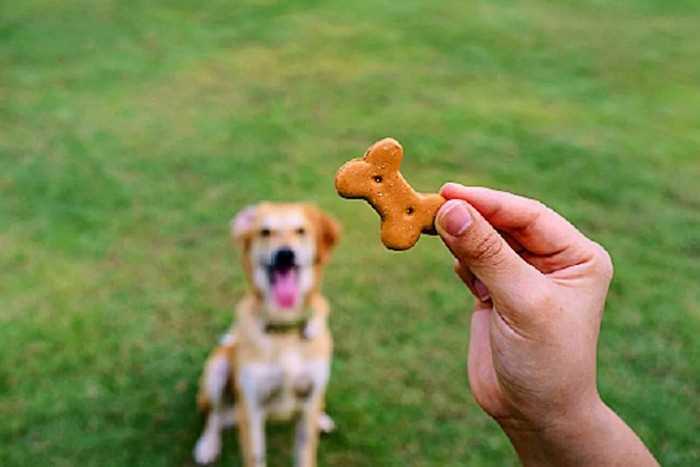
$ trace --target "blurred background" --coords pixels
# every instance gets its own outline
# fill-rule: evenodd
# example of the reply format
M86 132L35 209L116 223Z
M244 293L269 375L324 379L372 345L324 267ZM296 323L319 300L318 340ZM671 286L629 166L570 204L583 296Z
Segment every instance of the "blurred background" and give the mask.
M325 291L332 302L336 353L327 404L340 429L322 441L318 459L325 466L514 466L517 461L503 433L471 400L464 371L471 299L451 272L451 260L437 238L423 238L414 250L399 255L380 246L376 215L362 203L340 200L333 190L334 171L380 137L394 136L407 148L403 171L418 190L432 191L448 180L500 188L542 199L608 248L617 266L600 340L599 383L603 398L623 416L667 467L700 464L700 183L700 3L692 0L467 1L337 2L315 1L28 1L0 3L0 466L164 466L191 465L191 449L203 423L193 404L197 381L206 354L231 321L233 306L245 287L237 253L228 240L228 222L242 206L260 200L313 200L344 222L345 235L327 273ZM270 429L270 465L289 465L291 429ZM240 465L234 433L230 433L221 465Z

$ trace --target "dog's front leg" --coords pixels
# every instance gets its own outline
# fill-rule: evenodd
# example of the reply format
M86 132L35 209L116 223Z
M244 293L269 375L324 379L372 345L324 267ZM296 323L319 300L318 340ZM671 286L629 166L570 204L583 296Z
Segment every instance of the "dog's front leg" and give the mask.
M314 394L305 404L304 408L297 422L295 432L295 444L294 449L295 467L316 467L317 463L317 451L319 436L319 419L321 412L323 397L323 393Z
M246 402L241 402L239 409L239 418L240 422L239 427L239 437L242 454L245 467L265 467L266 463L265 456L265 431L264 414L260 407L251 406Z
M238 404L239 438L245 467L265 467L266 463L265 430L265 413L260 398L260 374L254 367L243 369L240 378L240 385L241 399Z

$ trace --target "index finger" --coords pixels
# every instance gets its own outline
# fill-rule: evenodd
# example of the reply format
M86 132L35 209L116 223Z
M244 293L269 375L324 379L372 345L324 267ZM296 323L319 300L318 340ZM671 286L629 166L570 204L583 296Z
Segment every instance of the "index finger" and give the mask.
M484 218L496 228L510 235L527 250L536 255L549 256L575 252L583 254L590 242L587 238L562 216L538 201L509 193L481 187L469 187L454 183L447 183L440 189L440 194L447 199L460 199L465 200L481 213Z

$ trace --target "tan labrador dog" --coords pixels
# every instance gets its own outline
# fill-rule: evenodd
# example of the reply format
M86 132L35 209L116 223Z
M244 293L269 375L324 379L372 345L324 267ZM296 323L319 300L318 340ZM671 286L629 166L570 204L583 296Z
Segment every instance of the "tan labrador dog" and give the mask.
M226 426L237 425L243 459L245 467L262 467L266 466L265 425L267 420L296 421L294 453L296 467L315 467L319 431L332 431L335 423L323 412L326 386L329 378L332 350L332 341L327 322L330 307L320 290L322 271L339 237L340 225L313 205L262 203L242 210L231 223L233 240L241 247L243 264L250 287L236 307L236 322L207 360L200 384L198 404L207 415L205 428L194 449L194 458L198 463L206 464L215 460L221 452L221 432Z

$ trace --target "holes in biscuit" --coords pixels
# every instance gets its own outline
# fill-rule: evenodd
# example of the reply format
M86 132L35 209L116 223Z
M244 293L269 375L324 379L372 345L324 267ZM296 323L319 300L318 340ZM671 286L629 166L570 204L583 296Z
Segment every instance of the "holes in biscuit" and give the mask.
M373 177L373 180L377 183L382 183L383 179L384 178L380 175L377 175Z
M415 211L414 207L410 206L406 209L406 214L410 216L411 215L413 215Z

